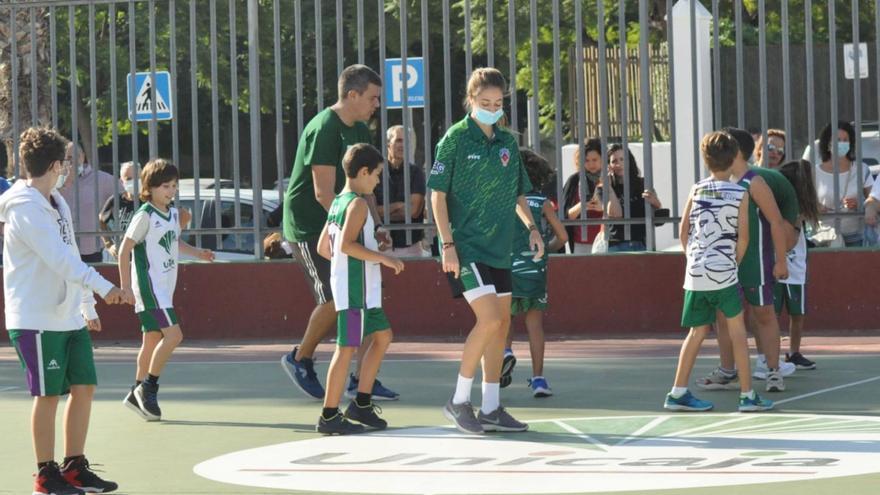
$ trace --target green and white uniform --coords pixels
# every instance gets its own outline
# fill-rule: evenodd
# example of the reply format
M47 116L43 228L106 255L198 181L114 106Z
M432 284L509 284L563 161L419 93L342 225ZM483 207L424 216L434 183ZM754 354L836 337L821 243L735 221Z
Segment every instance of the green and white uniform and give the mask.
M133 240L135 244L132 254L133 262L131 267L132 287L136 299L135 310L141 322L143 331L155 331L177 324L178 320L173 307L173 297L177 279L178 259L178 245L180 230L178 210L170 206L167 212L163 212L147 201L138 209L125 233L125 237Z
M739 185L709 177L694 185L691 192L691 208L689 216L690 227L686 252L687 261L684 285L685 292L681 323L682 327L697 327L714 323L717 309L727 317L734 317L743 310L737 287L738 281L736 255L740 205L746 191Z
M770 223L754 202L754 198L750 197L749 206L749 246L739 266L739 279L744 291L745 298L751 305L760 306L773 304L773 269L775 258ZM738 184L750 192L751 180L756 176L761 177L769 187L783 219L794 225L799 214L799 208L795 192L790 182L777 170L750 166L748 171L739 179Z
M544 256L536 261L529 245L529 231L517 218L512 253L512 283L513 291L512 314L519 314L532 309L543 310L547 308L547 271L549 254L545 251ZM537 226L546 244L551 237L543 211L547 198L538 192L532 192L525 196Z
M807 251L806 240L804 232L804 227L802 224L798 240L794 248L787 253L787 264L789 277L783 281L776 282L774 292L774 302L777 313L781 313L782 307L786 307L789 315L806 315L806 285Z
M338 346L359 346L365 336L378 331L390 329L390 325L381 307L382 299L381 267L379 263L365 261L349 256L342 251L343 232L349 205L360 196L353 192L343 192L333 200L327 217L327 230L331 245L331 260L330 283L337 313L338 334L337 339ZM356 241L369 250L378 251L378 244L374 235L374 221L368 214Z
M511 253L516 217L515 209L518 196L533 190L520 157L516 140L510 132L499 126L493 126L494 135L488 138L470 116L466 116L451 127L437 145L434 164L427 184L430 189L446 193L449 220L461 269L461 279L449 278L455 295L464 295L469 301L486 294L510 292L509 273L511 266Z

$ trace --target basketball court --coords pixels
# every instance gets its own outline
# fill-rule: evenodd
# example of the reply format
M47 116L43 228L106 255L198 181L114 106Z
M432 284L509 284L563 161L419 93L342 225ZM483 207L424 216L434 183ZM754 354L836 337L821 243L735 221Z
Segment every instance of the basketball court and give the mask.
M281 343L188 343L175 355L161 380L162 423L146 423L121 405L130 384L137 347L134 342L109 345L96 349L99 381L86 453L125 494L410 493L448 494L497 493L598 493L683 494L743 494L778 494L780 490L811 494L872 493L880 483L880 337L807 337L805 353L819 363L816 371L800 371L786 380L787 392L771 395L779 410L761 414L736 413L737 392L694 392L717 405L713 413L669 413L661 408L673 375L680 340L669 338L549 341L545 372L556 395L546 399L532 399L524 380L531 375L526 342L516 342L518 361L512 386L502 391L503 403L531 428L523 434L460 435L443 417L440 409L451 393L460 343L396 343L380 374L383 383L401 393L401 401L381 403L389 430L353 437L323 437L313 432L321 403L305 398L283 373L277 361L288 346ZM0 348L0 428L5 449L0 450L0 493L27 493L32 479L13 474L33 472L28 418L31 402L14 351L8 344ZM694 372L700 377L717 364L715 342L708 342ZM332 346L324 343L318 351L318 372L323 381Z

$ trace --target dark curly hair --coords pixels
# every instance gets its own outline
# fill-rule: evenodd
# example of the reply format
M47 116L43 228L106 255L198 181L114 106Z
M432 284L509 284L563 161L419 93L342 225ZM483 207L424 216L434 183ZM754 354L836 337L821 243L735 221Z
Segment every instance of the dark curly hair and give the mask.
M534 190L542 190L552 179L555 174L555 172L546 159L542 156L528 148L520 148L520 154L529 179L532 184Z
M43 177L55 162L64 160L68 141L55 130L47 127L31 127L24 131L20 137L19 154L27 174L33 178Z
M830 123L823 128L820 134L819 145L820 156L823 162L828 161L832 159L832 152L830 147L832 139L831 132L831 125ZM849 151L845 156L851 161L855 161L856 157L856 135L855 130L849 122L842 121L838 121L837 129L843 130L847 133L850 145Z

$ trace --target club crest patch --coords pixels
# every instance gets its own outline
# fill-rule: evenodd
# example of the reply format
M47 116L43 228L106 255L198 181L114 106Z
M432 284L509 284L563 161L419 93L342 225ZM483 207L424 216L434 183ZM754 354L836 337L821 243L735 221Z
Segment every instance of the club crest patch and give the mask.
M510 160L511 155L509 149L505 148L502 148L499 153L500 158L503 166L506 167L508 164Z

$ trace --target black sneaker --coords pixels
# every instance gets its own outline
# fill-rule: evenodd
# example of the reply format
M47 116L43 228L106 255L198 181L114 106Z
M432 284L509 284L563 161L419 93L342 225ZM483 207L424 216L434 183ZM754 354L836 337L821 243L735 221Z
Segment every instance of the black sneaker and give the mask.
M320 416L316 429L317 432L327 435L343 435L363 433L365 429L363 425L352 423L345 419L342 414L338 413L326 420L323 416Z
M346 419L352 420L375 429L381 430L387 428L387 422L378 416L382 411L381 407L371 402L369 405L363 407L357 404L356 401L351 401L344 414Z
M85 495L84 491L71 485L61 474L58 464L54 462L50 462L38 471L34 485L33 495Z
M101 479L90 467L88 460L84 456L75 459L71 459L66 465L62 467L61 473L65 480L72 485L87 493L108 493L116 490L118 487L117 483Z
M128 408L134 412L143 419L147 420L148 418L139 405L135 396L135 391L136 385L132 386L129 392L123 400L123 404Z
M505 388L512 383L512 373L514 368L517 361L515 357L512 352L506 352L503 358L501 375L500 380L500 388Z
M143 382L134 389L134 395L139 407L148 421L159 421L161 418L161 411L157 400L158 384L152 385L146 382Z
M816 369L816 363L806 358L799 352L796 352L790 355L786 352L786 362L789 362L795 364L796 368L802 370L809 370Z

